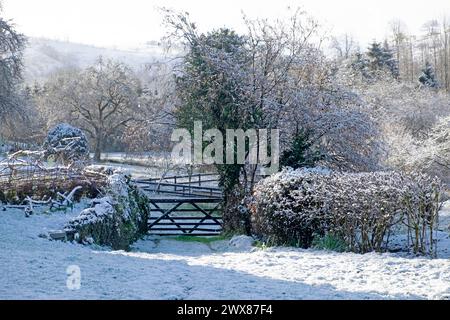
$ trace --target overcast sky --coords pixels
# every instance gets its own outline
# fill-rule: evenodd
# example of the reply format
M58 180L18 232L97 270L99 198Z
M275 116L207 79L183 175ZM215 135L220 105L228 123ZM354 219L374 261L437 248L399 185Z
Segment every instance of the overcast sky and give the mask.
M202 30L225 26L232 27L238 31L243 30L242 21L242 10L250 17L273 17L283 14L288 6L294 7L301 6L335 34L351 33L364 45L374 38L381 39L386 35L388 23L394 18L399 18L406 23L412 32L417 33L424 22L432 18L441 18L445 15L450 16L450 0L432 0L422 1L400 0L296 0L167 0L20 0L3 0L4 14L7 18L13 19L19 30L28 35L105 46L130 47L151 40L158 40L164 33L161 23L161 18L157 8L163 6L190 12L192 18Z

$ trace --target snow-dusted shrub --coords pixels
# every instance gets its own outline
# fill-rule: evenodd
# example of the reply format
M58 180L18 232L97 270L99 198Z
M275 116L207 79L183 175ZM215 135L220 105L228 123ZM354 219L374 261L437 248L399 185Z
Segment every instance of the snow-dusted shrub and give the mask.
M410 174L411 179L410 183L406 186L407 190L405 200L406 210L406 214L403 220L408 229L408 242L414 253L426 254L425 253L435 254L435 248L433 236L433 232L437 229L438 225L439 211L442 205L442 194L443 186L441 181L437 178L432 178L426 174L418 173Z
M57 161L64 163L70 163L88 158L89 154L88 140L82 130L65 123L61 123L49 131L43 145L45 152L45 158L53 157Z
M386 248L391 227L400 222L406 208L404 202L405 194L405 187L409 182L407 178L399 173L393 172L374 172L357 174L347 173L335 173L331 175L326 187L326 191L331 200L327 203L327 209L330 216L331 224L329 232L337 235L345 241L351 250L362 253L374 250L381 251Z
M70 221L66 226L65 230L77 241L83 243L88 243L92 242L102 245L106 245L110 246L114 249L127 249L129 245L147 232L147 222L150 214L149 201L145 194L132 183L129 176L124 175L120 173L115 173L108 177L108 181L104 197L93 200L91 207L82 211L79 216Z
M325 209L323 192L325 188L326 178L330 173L326 171L310 170L298 170L286 169L281 172L273 175L259 182L255 187L252 198L248 205L252 215L252 229L256 235L273 244L292 245L307 247L311 246L315 234L323 234L330 222L328 213Z
M281 172L262 180L255 188L249 207L252 214L252 224L254 233L260 237L275 244L286 244L310 247L314 239L330 235L345 242L348 249L357 252L382 251L387 248L392 226L403 224L410 230L415 252L425 252L432 242L432 232L436 226L437 212L439 208L441 187L438 181L421 174L409 175L393 172L349 173L328 172L321 170L298 170L286 169Z

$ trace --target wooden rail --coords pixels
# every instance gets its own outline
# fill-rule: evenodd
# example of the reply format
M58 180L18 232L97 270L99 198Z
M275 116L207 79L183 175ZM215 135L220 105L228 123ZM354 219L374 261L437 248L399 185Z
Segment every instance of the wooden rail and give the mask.
M198 196L203 197L222 198L222 192L221 188L213 186L203 186L202 183L218 182L218 179L204 179L207 177L217 176L217 174L197 174L193 175L172 176L160 178L138 179L133 181L145 191L161 194L177 195L185 197L194 197ZM187 182L183 180L188 179Z
M214 173L198 173L196 174L186 175L170 176L159 178L153 178L141 180L147 182L166 182L176 184L187 184L189 185L193 184L200 186L204 183L210 182L214 182L218 183L219 177L218 179L218 174ZM204 179L207 177L213 177L215 178Z

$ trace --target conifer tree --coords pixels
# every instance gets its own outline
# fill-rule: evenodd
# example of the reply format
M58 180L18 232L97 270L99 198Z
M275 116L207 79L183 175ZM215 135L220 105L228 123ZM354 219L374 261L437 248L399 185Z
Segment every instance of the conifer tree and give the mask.
M431 64L427 61L424 68L423 67L422 72L419 78L419 82L426 86L430 87L431 88L437 88L439 85L434 69Z
M381 70L386 70L390 72L394 78L397 78L399 74L398 66L398 62L395 60L394 55L387 42L385 42L383 46L380 42L373 42L368 49L367 55L369 59L369 65L372 72L383 71Z

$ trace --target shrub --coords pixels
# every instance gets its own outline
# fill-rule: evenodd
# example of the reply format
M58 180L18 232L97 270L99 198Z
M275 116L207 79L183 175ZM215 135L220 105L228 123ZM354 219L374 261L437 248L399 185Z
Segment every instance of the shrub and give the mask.
M405 197L406 213L403 222L407 227L408 231L408 243L412 248L414 253L418 253L423 254L428 253L435 254L434 250L436 249L434 245L433 232L438 228L438 217L442 202L441 202L443 186L438 178L433 179L424 174L416 173L413 177L412 181L406 186L407 190Z
M348 173L340 173L314 169L306 169L298 170L287 169L263 180L256 186L249 204L249 210L251 211L253 232L262 239L278 245L294 245L306 248L311 246L314 238L320 238L330 234L342 240L348 249L355 252L382 251L387 248L392 226L403 223L408 228L414 252L423 253L432 249L433 239L433 231L436 226L440 201L441 185L439 181L420 174L406 175L394 172Z
M285 170L269 177L258 183L255 187L252 198L249 202L249 209L252 215L252 229L255 234L263 238L263 240L271 244L292 245L303 247L309 247L315 234L322 236L329 223L329 219L323 203L323 199L317 189L320 184L324 182L324 178L329 172L306 170Z
M63 123L58 125L49 131L43 145L45 152L45 158L53 158L58 162L64 163L64 164L87 159L89 155L88 141L85 135L81 129Z
M84 243L92 241L97 244L110 246L114 249L128 249L130 244L146 233L149 229L147 224L150 214L149 201L145 194L135 185L131 182L129 177L119 173L116 173L108 177L108 183L105 189L105 197L94 200L91 207L82 211L79 216L70 221L65 228L66 232L79 242Z

